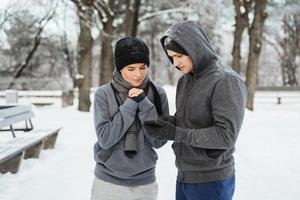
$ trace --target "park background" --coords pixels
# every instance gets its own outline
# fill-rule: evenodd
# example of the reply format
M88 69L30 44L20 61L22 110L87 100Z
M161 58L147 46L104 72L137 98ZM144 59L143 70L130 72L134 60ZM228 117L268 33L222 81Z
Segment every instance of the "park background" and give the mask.
M170 103L171 114L175 113L175 89L180 73L171 66L160 45L159 39L171 24L184 20L193 20L199 22L207 33L222 62L237 71L246 82L249 96L244 124L237 142L236 163L237 184L234 199L239 200L255 199L270 200L283 199L294 200L300 197L297 187L300 182L300 156L299 139L300 92L299 88L300 66L300 3L295 0L286 1L280 0L235 0L231 1L211 0L198 1L194 0L153 1L137 0L52 0L22 0L16 1L0 0L0 105L7 104L6 95L13 91L18 95L18 104L32 104L35 115L33 122L35 128L62 126L55 149L47 151L43 151L39 159L30 159L22 162L21 168L17 174L0 174L0 200L33 199L89 199L94 165L92 147L96 139L93 126L92 105L95 88L111 80L111 73L114 68L113 59L113 48L116 41L124 36L139 36L149 45L151 58L150 77L166 89ZM169 143L158 151L159 156L157 175L159 187L159 200L174 199L176 171L174 164L174 157ZM12 138L10 132L0 132L0 143ZM22 132L17 132L17 137L27 136Z

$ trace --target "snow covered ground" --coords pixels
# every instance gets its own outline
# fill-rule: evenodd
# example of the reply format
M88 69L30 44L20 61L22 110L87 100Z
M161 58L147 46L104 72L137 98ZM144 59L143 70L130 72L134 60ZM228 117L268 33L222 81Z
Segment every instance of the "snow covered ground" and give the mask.
M246 112L244 124L237 143L237 150L235 154L236 162L236 190L234 200L296 200L300 198L300 192L298 188L300 183L300 111L300 98L282 99L283 104L277 106L275 98L264 98L263 94L260 98L256 99L254 112ZM35 116L33 121L35 128L62 125L63 129L58 136L56 146L53 150L42 151L39 159L22 160L20 171L16 174L8 173L0 176L0 200L86 200L90 199L90 193L93 175L94 162L92 148L96 139L93 127L92 113L77 112L73 107L61 109L58 100L54 105L34 108ZM175 189L176 171L174 164L174 156L169 143L158 151L159 157L157 169L157 178L159 186L159 200L174 200ZM175 112L174 103L175 87L165 86L169 97L171 113ZM0 132L0 140L10 137L10 133ZM17 136L21 137L25 133L17 132Z

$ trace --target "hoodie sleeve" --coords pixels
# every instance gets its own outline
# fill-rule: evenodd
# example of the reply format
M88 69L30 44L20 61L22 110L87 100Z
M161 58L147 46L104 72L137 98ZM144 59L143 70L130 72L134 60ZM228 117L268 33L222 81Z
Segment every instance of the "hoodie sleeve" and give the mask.
M247 90L244 82L240 79L232 75L224 77L216 84L215 89L212 96L211 102L211 106L213 118L213 126L205 128L199 129L188 129L176 127L176 131L175 142L182 142L192 146L197 147L211 149L228 149L234 146L243 121L245 108L247 97Z
M139 104L139 115L138 113L139 118L142 123L145 121L150 120L156 120L158 116L155 106L147 97L144 99ZM167 96L165 91L161 87L157 87L160 96L162 107L163 116L165 116L169 115L169 109ZM145 138L146 138L151 145L155 148L159 148L163 146L167 141L161 141L154 138L148 135L148 133L144 130L143 130Z
M129 98L126 99L123 104L119 107L118 112L114 115L112 120L109 114L109 101L111 101L107 94L105 93L104 89L100 87L96 92L94 98L94 124L99 145L104 149L108 149L120 141L121 139L135 119L137 107L138 106L136 102Z

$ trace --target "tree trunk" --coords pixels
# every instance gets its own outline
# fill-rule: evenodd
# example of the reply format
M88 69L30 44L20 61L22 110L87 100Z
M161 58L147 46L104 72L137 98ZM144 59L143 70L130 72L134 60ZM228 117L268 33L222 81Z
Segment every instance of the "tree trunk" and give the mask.
M78 54L79 74L82 75L82 79L78 85L77 85L79 89L79 101L78 110L80 111L89 112L91 103L90 98L91 76L92 55L92 51L93 41L90 28L88 24L83 18L79 17L80 25L80 32L78 42ZM89 7L86 9L91 9L90 2L89 0L85 2L82 1L86 7ZM91 18L92 13L91 10L84 13L88 16L87 17Z
M139 10L141 1L139 0L126 0L126 4L127 10L125 18L125 24L126 22L125 29L125 35L127 36L131 36L135 37L137 34L138 19L139 15Z
M71 53L69 49L67 35L65 31L64 31L63 35L61 38L62 52L63 52L66 63L66 67L70 77L72 80L72 89L68 88L67 92L65 87L63 93L63 95L67 96L66 100L65 102L63 97L63 107L66 103L67 106L71 106L74 105L74 90L76 86L75 73L75 69L73 63L73 58L71 58ZM53 66L52 69L54 68Z
M288 13L284 15L283 25L284 23L284 33L282 46L283 50L283 54L281 62L282 73L283 85L286 86L296 86L298 85L298 81L296 75L297 67L296 60L298 52L299 47L298 44L298 37L297 29L299 33L299 27L296 26L297 22L293 20L298 18L297 16L293 16L289 18L290 13Z
M234 70L238 73L240 73L241 63L240 64L241 56L241 46L242 36L245 28L248 26L249 22L249 17L248 17L250 9L251 9L252 0L250 1L244 0L242 5L241 4L241 0L233 0L233 4L234 2L236 16L235 17L235 22L234 41L232 53L233 58L232 62L232 66ZM245 10L242 14L241 9L241 5Z
M103 30L101 36L101 43L102 43L101 47L101 51L100 70L100 85L106 84L107 82L111 81L112 77L112 73L114 68L113 59L113 55L112 42L113 38L110 36L113 35L113 24L112 26L113 19L109 19L106 23L103 24Z
M101 33L101 47L100 68L100 85L106 84L107 82L111 81L112 77L112 73L114 69L112 41L113 41L114 28L113 26L114 16L109 14L109 12L107 12L106 19L104 22L102 19L103 29ZM114 0L110 0L109 2L109 6L112 11L114 11L115 3L114 5Z
M151 59L151 64L150 62L151 68L150 68L152 80L155 81L156 79L156 66L152 65L155 63L157 55L156 57L156 55L155 46L156 48L155 41L155 35L154 31L151 31L150 36L150 43Z
M16 71L13 76L16 79L9 84L9 88L13 88L15 80L21 76L24 69L28 67L29 65L29 63L33 57L39 46L41 41L41 36L44 29L47 24L52 18L55 12L56 11L52 11L48 16L48 14L42 18L39 22L39 27L37 33L36 33L33 41L33 45L25 59L22 63L18 64Z
M246 106L249 110L253 110L253 106L254 98L256 87L258 70L259 56L261 51L262 41L263 24L267 15L265 12L265 9L267 0L259 0L255 1L255 11L254 18L253 22L249 31L249 50L247 66L246 77L246 83L248 90L248 97L247 106Z

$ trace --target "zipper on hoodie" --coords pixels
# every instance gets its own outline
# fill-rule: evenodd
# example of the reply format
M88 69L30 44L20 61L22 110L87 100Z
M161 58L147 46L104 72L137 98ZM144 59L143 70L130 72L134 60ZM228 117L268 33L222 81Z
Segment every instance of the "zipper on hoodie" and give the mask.
M189 74L188 84L187 82L188 87L186 91L187 91L186 94L186 98L187 96L186 100L190 95L192 90L195 84L196 75L195 74L191 74L190 76ZM187 101L186 101L185 106L186 108L186 105ZM186 115L186 110L185 113Z
M187 84L186 85L188 86L184 95L182 96L186 96L186 102L185 100L183 105L184 111L183 109L184 115L183 115L185 118L186 114L186 110L187 100L190 95L192 89L194 85L193 84L194 80L194 76L190 76L192 75L188 76ZM179 169L182 173L182 180L186 179L185 178L185 174L182 166L181 163L180 159L181 157L183 146L182 148L182 143L178 143L178 149L177 153L178 157L178 167ZM186 125L186 122L185 123Z

